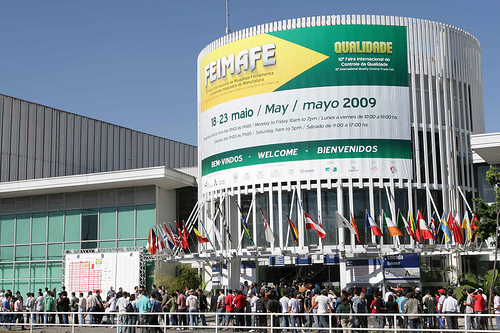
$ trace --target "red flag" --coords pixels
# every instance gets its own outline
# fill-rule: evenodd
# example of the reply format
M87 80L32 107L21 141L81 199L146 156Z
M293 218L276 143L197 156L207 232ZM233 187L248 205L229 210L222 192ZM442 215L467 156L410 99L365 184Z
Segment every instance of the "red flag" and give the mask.
M453 232L453 236L455 241L455 243L462 244L463 244L463 238L458 226L457 223L452 215L452 213L450 212L448 220L448 225L452 232Z
M323 239L326 235L326 233L322 227L318 224L305 212L304 211L305 217L306 229L309 229L316 230L319 238Z
M186 229L184 221L182 221L183 227L182 242L182 246L184 249L188 249L189 247L187 239L188 238L187 229Z
M422 242L421 234L419 224L420 224L419 220L420 220L421 215L420 211L418 211L416 223L413 224L415 224L415 228L414 232L415 240L420 243Z
M209 241L207 237L203 237L196 228L193 228L193 230L197 238L200 243L204 243Z
M434 240L434 238L433 234L428 227L420 211L418 211L418 218L417 216L419 231L420 229L420 233L423 239L430 239Z

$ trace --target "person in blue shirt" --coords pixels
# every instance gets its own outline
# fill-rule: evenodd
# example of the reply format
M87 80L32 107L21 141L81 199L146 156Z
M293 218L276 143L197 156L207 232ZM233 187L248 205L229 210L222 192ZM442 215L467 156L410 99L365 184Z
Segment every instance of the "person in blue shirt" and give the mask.
M11 297L13 297L9 294L7 294L5 299L2 305L3 318L4 320L2 321L6 324L11 323L12 321L12 316L11 301ZM8 325L7 328L10 332L11 328L11 325Z
M139 324L142 325L147 325L148 323L148 319L146 315L144 315L144 314L149 312L151 308L151 304L149 299L145 294L145 293L142 289L139 294L139 298L138 298L136 306L137 310L139 313ZM140 327L140 332L143 333L149 332L147 327Z

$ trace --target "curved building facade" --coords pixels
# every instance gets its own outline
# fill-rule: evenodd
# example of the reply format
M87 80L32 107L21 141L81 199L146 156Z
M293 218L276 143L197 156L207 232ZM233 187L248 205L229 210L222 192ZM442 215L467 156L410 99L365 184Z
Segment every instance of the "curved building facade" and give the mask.
M405 253L419 253L420 267L428 267L421 280L434 281L434 266L465 265L460 255L466 247L473 252L476 244L447 244L439 224L440 216L451 214L460 221L468 213L475 193L470 135L484 132L484 118L480 42L470 33L446 24L419 19L376 15L331 15L280 21L245 29L220 38L203 49L198 58L199 195L207 233L212 236L216 254L252 260L257 256L257 267L270 266L267 257L283 256L285 265L296 263L297 258L307 258L311 264L327 262L326 256L337 256L341 269L354 259L379 259L384 256ZM435 239L416 240L407 233L403 220L418 219L419 213L425 221L421 228L436 228ZM273 274L266 267L255 271L262 279ZM391 236L391 225L399 226L403 236ZM348 285L351 281L340 274L341 285ZM375 235L372 227L381 228L382 236Z

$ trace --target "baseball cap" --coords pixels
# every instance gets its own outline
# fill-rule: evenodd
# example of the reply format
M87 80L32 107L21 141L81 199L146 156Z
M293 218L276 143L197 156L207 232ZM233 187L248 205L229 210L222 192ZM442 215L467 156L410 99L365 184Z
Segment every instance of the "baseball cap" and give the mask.
M417 288L416 286L415 291L420 291L421 290L418 286Z
M444 294L445 290L443 289L438 289L437 291L440 293Z

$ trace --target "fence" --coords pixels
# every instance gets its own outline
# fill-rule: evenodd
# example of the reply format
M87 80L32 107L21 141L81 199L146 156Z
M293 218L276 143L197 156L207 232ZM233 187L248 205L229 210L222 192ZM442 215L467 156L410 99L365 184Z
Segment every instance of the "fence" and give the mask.
M91 330L96 327L103 327L115 329L118 333L165 332L180 330L203 329L203 332L218 332L224 330L277 333L286 330L296 333L301 332L307 333L320 332L330 333L347 332L434 332L438 329L442 332L500 332L500 314L381 314L347 314L287 313L189 312L129 313L107 312L3 312L1 318L1 325L14 328L27 328L32 332L41 328L48 329L58 327L70 328L71 332ZM101 318L107 322L102 323Z

